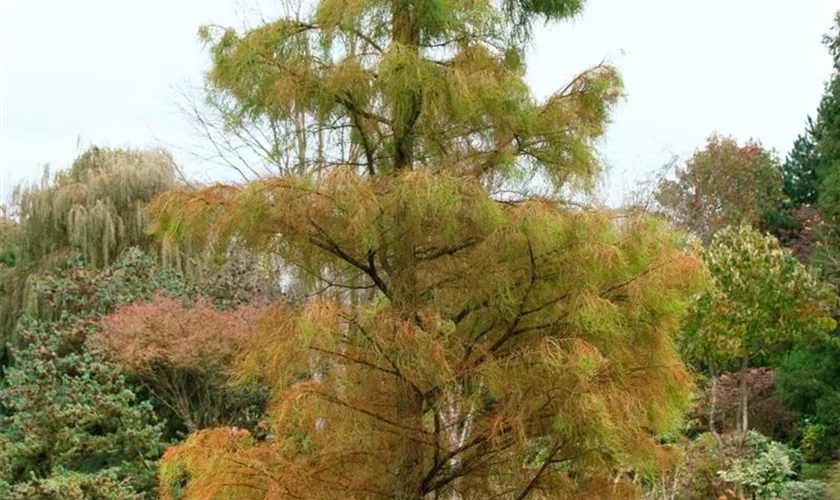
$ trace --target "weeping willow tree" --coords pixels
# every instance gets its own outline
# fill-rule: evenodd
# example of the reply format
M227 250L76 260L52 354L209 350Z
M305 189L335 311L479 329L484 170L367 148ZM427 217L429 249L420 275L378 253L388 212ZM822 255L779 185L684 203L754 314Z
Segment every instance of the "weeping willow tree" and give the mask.
M18 234L18 225L13 217L9 216L8 209L5 205L0 205L0 269L14 267L16 263L16 246L15 242Z
M604 65L588 69L546 100L534 99L524 81L523 51L535 19L563 20L580 12L581 0L528 1L322 0L307 17L290 16L247 31L202 29L213 56L207 83L228 96L241 114L285 121L310 116L312 153L304 169L239 185L219 185L200 191L169 191L150 204L154 230L168 245L208 245L223 253L231 243L277 256L334 287L371 290L371 300L346 302L322 297L297 307L279 306L262 320L237 366L242 380L261 379L274 393L265 436L227 427L199 432L167 453L161 472L161 494L166 498L575 498L618 498L634 494L617 470L653 471L665 456L653 437L673 424L685 401L691 383L672 341L689 300L703 283L697 261L667 224L649 218L569 209L560 199L574 190L592 187L601 167L592 149L622 91L616 71Z
M78 251L86 263L93 267L104 267L114 260L115 256L129 246L149 247L151 242L146 233L147 220L144 210L147 203L157 195L176 186L175 170L171 159L164 151L137 151L93 147L77 158L69 169L60 171L51 176L47 170L40 184L19 186L14 192L13 203L21 229L17 256L25 263L36 263L46 258L72 250Z
M70 168L51 175L46 169L40 183L20 186L14 191L10 213L13 227L9 228L4 253L12 256L12 265L6 266L3 278L3 293L0 308L4 347L28 301L31 273L66 262L71 253L81 259L86 267L99 268L107 266L126 248L135 246L151 251L160 246L147 235L148 218L144 210L149 201L157 195L177 185L174 166L170 157L164 151L111 149L93 147L78 157Z
M2 205L0 217L0 281L0 320L0 362L0 374L6 357L5 352L5 345L7 338L7 332L11 329L8 325L12 322L7 317L16 313L11 307L12 303L19 306L21 300L20 296L25 284L25 280L20 273L14 272L17 259L16 244L20 228L15 219L8 214L8 208Z

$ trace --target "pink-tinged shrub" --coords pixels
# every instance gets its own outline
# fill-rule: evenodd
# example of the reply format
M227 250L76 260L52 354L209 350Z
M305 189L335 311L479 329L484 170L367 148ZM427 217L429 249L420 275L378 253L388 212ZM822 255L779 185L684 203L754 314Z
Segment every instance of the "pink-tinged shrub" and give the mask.
M102 320L103 327L96 340L97 346L108 357L121 365L126 372L140 381L175 414L189 431L222 424L246 425L259 417L259 391L252 387L232 386L230 378L232 365L241 347L254 332L262 310L252 306L222 312L203 299L187 304L172 298L159 296L148 302L138 302L119 308Z

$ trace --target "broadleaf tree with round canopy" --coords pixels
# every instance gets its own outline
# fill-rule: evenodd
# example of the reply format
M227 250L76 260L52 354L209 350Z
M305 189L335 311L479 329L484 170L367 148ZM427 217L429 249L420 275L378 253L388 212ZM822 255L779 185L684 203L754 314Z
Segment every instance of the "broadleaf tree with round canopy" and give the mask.
M710 423L713 433L716 369L736 366L740 373L740 396L738 429L744 437L749 429L748 410L747 371L752 360L759 356L773 356L786 347L812 342L831 332L837 325L831 314L837 298L831 287L800 262L772 236L763 234L747 225L726 227L715 234L709 246L702 250L703 259L716 285L697 300L686 320L682 345L687 355L707 365L712 375Z

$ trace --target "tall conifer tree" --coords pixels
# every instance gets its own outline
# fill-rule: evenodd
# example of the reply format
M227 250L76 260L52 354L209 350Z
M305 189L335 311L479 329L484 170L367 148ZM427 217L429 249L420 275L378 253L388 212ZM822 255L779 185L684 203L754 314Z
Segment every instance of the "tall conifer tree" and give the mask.
M167 193L150 206L157 233L172 244L208 243L222 252L231 241L277 255L338 287L372 290L370 301L316 300L296 309L280 306L264 320L238 367L244 378L259 377L272 388L274 401L264 442L236 429L203 430L168 452L161 474L163 495L185 494L191 498L565 498L583 493L589 498L630 496L629 484L614 480L617 467L651 468L658 453L653 435L670 427L685 401L690 379L672 346L686 303L700 281L696 259L683 252L683 239L657 220L569 210L558 195L592 186L601 167L592 149L622 91L615 69L601 65L584 72L546 100L534 99L524 81L523 55L533 21L566 19L581 11L581 0L522 1L322 0L310 15L281 19L247 31L203 29L214 61L207 79L216 92L226 92L242 114L289 121L307 115L310 139L306 166L293 174L236 185Z
M832 31L824 37L824 42L833 60L833 73L827 84L818 109L817 118L811 131L814 140L818 175L821 181L819 191L819 201L829 216L836 218L840 215L840 12L838 12Z

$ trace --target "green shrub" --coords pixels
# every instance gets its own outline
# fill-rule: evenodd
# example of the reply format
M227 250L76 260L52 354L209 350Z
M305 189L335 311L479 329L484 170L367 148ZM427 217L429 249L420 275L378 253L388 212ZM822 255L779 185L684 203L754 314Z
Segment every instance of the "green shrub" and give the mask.
M13 486L6 484L5 489L0 485L0 498L18 500L38 499L63 500L141 500L149 497L135 491L127 481L107 474L99 474L94 476L72 472L61 471L48 478L24 483L20 483Z
M804 456L808 461L817 462L828 459L834 455L835 449L837 442L830 434L828 426L820 423L813 423L806 420L802 428L802 435L800 447Z
M792 469L795 474L799 474L806 463L802 453L797 449L781 443L776 442L761 433L754 430L749 430L746 439L746 444L749 449L750 455L754 460L760 457L774 446L779 447L783 454L787 456L791 463Z
M827 486L824 482L816 480L809 480L805 481L790 481L784 484L780 498L787 500L820 500L828 498Z
M47 273L36 277L32 285L34 297L18 327L19 346L12 350L12 364L7 368L0 390L0 498L109 499L151 497L155 484L156 463L164 447L163 424L156 415L151 403L142 399L118 366L101 358L89 344L97 328L100 315L139 298L151 297L156 290L165 290L173 294L188 293L188 289L177 276L158 267L155 260L139 250L128 250L116 263L100 271L85 268L76 257Z
M752 461L742 460L736 460L731 468L720 472L721 477L726 481L738 484L747 491L754 494L759 498L780 498L786 482L794 476L793 463L781 445L777 443L772 443L765 452Z
M56 322L29 322L22 331L29 345L15 353L15 364L7 371L0 397L3 418L0 427L0 462L4 463L2 480L9 484L11 498L132 498L151 495L155 482L155 464L163 449L161 437L162 426L157 420L150 404L139 401L115 365L103 362L89 352L69 349L63 334L90 328L84 322L68 317Z
M840 445L840 349L833 344L827 343L818 349L805 349L795 350L788 354L777 370L777 393L786 406L796 412L802 420L801 428L802 434L802 450L809 461L827 461L834 458Z

